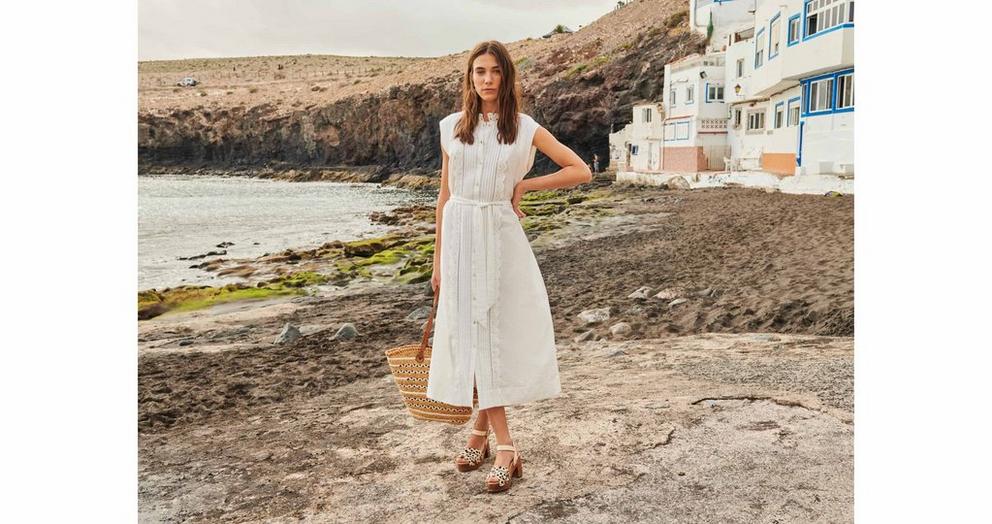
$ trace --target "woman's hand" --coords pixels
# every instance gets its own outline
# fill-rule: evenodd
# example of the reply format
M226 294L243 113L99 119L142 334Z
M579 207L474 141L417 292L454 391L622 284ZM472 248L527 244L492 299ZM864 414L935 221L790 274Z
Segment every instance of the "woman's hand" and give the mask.
M513 194L511 200L513 210L518 217L518 219L528 216L520 210L519 205L523 195L527 191L527 187L524 183L523 179L515 185Z
M432 291L436 293L440 283L440 277L439 264L435 262L434 267L432 273L431 281Z

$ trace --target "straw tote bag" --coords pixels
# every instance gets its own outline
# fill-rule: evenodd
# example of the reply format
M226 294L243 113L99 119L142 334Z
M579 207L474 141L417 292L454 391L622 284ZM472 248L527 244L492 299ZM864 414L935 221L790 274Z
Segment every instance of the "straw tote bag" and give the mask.
M438 304L439 286L435 290L431 314L425 325L420 344L399 346L385 351L389 367L409 412L415 419L443 422L454 424L463 424L469 420L473 411L473 407L456 406L430 399L426 395L430 365L431 349L427 344ZM478 399L477 389L473 388L473 405L477 405Z

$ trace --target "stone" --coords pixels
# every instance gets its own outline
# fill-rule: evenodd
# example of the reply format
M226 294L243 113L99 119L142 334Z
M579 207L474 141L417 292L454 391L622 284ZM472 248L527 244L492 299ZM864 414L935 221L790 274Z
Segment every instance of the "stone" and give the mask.
M632 327L629 323L625 322L619 322L610 327L610 332L612 336L621 338L629 335L632 331Z
M698 292L697 291L697 296L704 297L709 297L713 295L715 291L711 288L706 288Z
M333 340L351 340L355 338L358 334L357 330L352 323L345 323L338 330L333 337Z
M688 299L684 298L678 298L668 303L669 307L674 307L681 304L688 302Z
M654 295L654 297L663 300L668 300L670 301L680 297L683 293L682 289L674 288L667 288Z
M647 286L642 286L628 296L627 298L636 299L647 299L648 295L651 290L651 288Z
M671 178L665 183L665 188L673 190L687 190L691 187L688 181L684 177L680 176L676 176Z
M421 306L411 312L405 319L409 321L414 321L426 319L429 317L432 310L432 306Z
M605 308L601 308L585 310L578 315L579 319L588 324L603 322L609 319L610 317L609 307Z
M290 323L286 323L281 331L274 340L274 344L284 344L291 343L298 339L301 335L298 327Z
M595 334L594 330L589 330L584 332L573 338L573 342L583 342L594 339Z

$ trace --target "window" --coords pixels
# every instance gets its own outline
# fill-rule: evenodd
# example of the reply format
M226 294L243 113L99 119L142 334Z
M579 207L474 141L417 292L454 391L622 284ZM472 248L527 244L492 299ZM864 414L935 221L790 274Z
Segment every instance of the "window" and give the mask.
M783 127L784 119L784 103L780 102L775 105L774 124L774 128L777 129Z
M632 155L636 156L638 153L638 145L630 145L630 147L631 155Z
M823 32L831 28L853 20L853 2L849 2L844 0L811 0L806 6L807 37ZM848 11L850 3L850 12Z
M740 109L736 109L734 113L734 126L735 128L739 128L741 124L742 110Z
M677 122L676 125L676 140L687 140L689 137L689 122Z
M741 78L743 76L744 68L744 60L745 59L741 58L737 60L737 64L736 73L737 78Z
M764 59L765 41L765 37L763 29L758 35L756 39L755 50L755 69L759 68L763 63Z
M668 123L670 124L665 124L664 129L664 140L668 141L669 140L675 140L675 133L674 129L675 127L674 123Z
M788 119L787 126L794 126L798 125L800 114L800 107L798 98L788 101Z
M831 109L832 105L833 78L827 78L822 80L816 81L809 84L809 90L808 95L809 105L808 112L822 111Z
M714 101L724 101L724 87L717 85L707 85L707 91L706 98L707 102Z
M854 82L853 73L838 76L837 97L837 109L848 108L854 106Z
M694 86L688 86L686 89L686 104L690 104L694 102Z
M788 44L791 45L799 41L800 37L800 18L798 14L797 15L789 19L788 34Z
M768 57L770 60L778 55L779 51L780 37L780 15L776 15L774 19L771 22L769 28L769 37L770 45Z
M759 111L749 112L748 115L748 121L747 128L749 131L754 130L763 130L765 126L765 113L763 109Z
M670 106L675 106L676 104L676 91L674 87L670 89Z
M652 113L651 108L644 108L643 111L642 121L645 123L650 123L652 119Z

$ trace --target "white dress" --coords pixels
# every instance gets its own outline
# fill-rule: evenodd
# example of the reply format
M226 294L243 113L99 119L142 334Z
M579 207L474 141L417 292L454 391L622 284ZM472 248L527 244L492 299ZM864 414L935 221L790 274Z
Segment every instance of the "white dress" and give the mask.
M441 143L448 156L448 176L450 197L443 207L440 262L441 278L430 369L426 394L429 399L460 406L473 406L473 385L477 388L479 409L516 404L554 397L561 393L554 328L545 284L530 244L510 201L515 186L533 166L536 150L531 142L539 125L528 115L519 113L518 134L514 144L500 144L497 139L496 113L488 113L489 122L480 114L473 144L464 144L453 135L461 112L449 115L440 121Z

